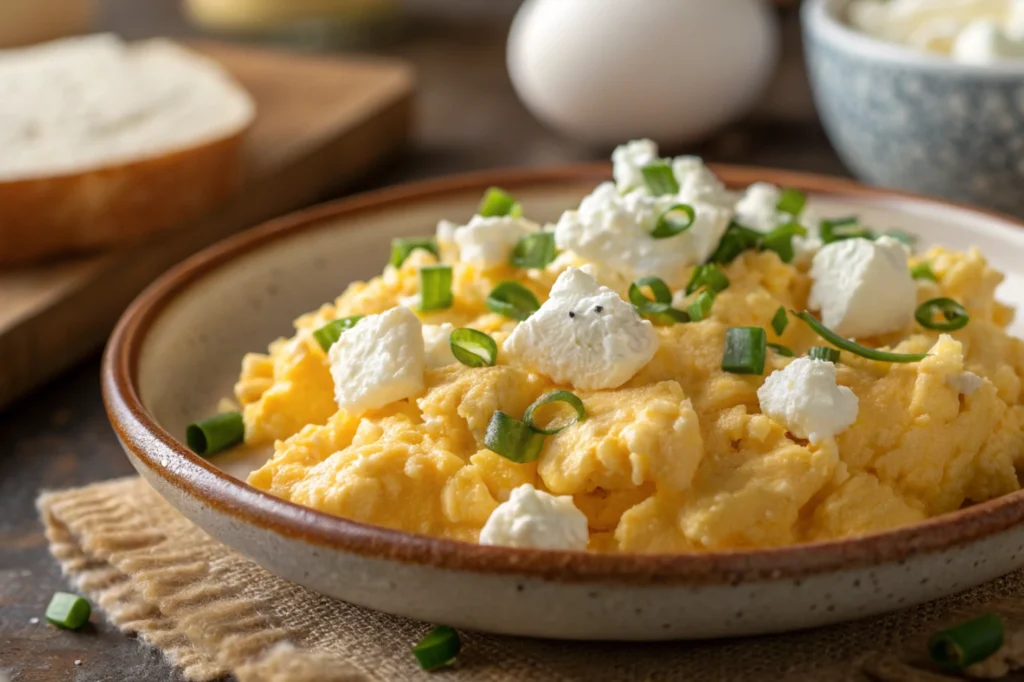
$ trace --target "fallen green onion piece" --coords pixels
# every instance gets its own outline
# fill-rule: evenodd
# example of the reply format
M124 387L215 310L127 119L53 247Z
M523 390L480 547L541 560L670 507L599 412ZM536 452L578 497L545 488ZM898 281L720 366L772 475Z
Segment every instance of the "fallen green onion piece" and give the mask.
M518 217L522 215L522 206L513 197L503 190L497 187L491 187L485 192L478 209L478 214L483 217L496 217L507 216Z
M458 634L453 628L446 626L440 626L435 628L425 636L412 649L413 653L423 670L430 671L445 667L451 664L461 650L461 641Z
M440 258L440 255L436 240L428 237L420 238L410 237L408 238L396 238L392 240L392 249L389 264L397 268L401 266L412 252L417 249L425 250L433 254L435 257Z
M798 236L807 237L807 229L794 221L777 227L762 238L760 245L761 250L775 251L783 262L788 263L794 259L795 251L792 242L793 237Z
M767 347L772 349L776 351L779 355L786 357L795 357L795 353L789 348L783 345L775 343L767 343Z
M540 303L534 294L523 285L511 280L501 282L489 293L485 303L486 308L491 312L521 321L524 321L540 308Z
M490 367L495 365L498 352L497 344L488 334L474 329L466 328L459 328L451 332L449 342L452 353L461 364L471 367Z
M200 456L208 456L224 450L243 441L245 429L241 412L226 412L215 416L206 420L191 424L186 428L186 443L191 450Z
M784 306L780 306L774 315L771 321L771 325L777 336L781 336L785 331L788 326L789 320L788 315Z
M782 190L780 199L777 205L777 211L789 214L797 218L802 212L806 204L807 198L804 192L791 188L786 188Z
M999 616L987 614L932 635L928 642L928 649L931 659L942 666L953 669L963 669L988 658L994 654L1002 647L1004 640L1004 629Z
M685 312L671 307L672 294L670 289L664 281L656 277L644 277L632 283L629 288L628 295L629 300L637 309L640 314L661 325L668 326L678 323L684 323L690 321L690 316ZM643 292L643 287L649 288L655 300L649 299Z
M584 405L581 399L570 391L564 390L556 390L543 395L531 404L524 413L523 422L536 432L546 435L554 435L575 423L583 422L586 418L586 413ZM552 428L542 428L537 425L534 418L535 411L541 406L555 402L564 402L571 406L576 412L576 418L571 422Z
M830 330L812 315L806 311L799 313L790 311L809 326L822 338L836 347L864 358L883 362L902 363L911 363L925 359L929 354L908 354L896 353L868 348L841 336Z
M838 362L840 358L840 352L834 348L823 346L817 346L811 348L808 352L809 357L813 359L826 361L834 363Z
M353 327L360 320L365 316L360 315L337 319L319 328L313 332L314 338L325 352L328 352L332 345L340 339L342 333Z
M709 290L704 290L699 293L692 303L688 306L687 311L692 321L700 321L704 319L709 315L712 308L715 296L713 292Z
M763 373L766 356L766 334L763 328L757 327L734 327L727 330L722 365L723 371L738 374L752 374L759 375Z
M444 265L437 266L427 266L420 268L420 294L419 311L425 312L450 308L453 304L452 283L452 267Z
M642 168L641 171L645 184L650 193L656 196L670 194L677 194L680 189L678 182L675 177L672 169L667 163L661 162L654 162Z
M514 248L511 260L513 266L526 269L537 269L545 267L555 260L556 255L555 238L553 232L538 232L521 238Z
M58 592L53 595L45 612L45 617L48 622L62 629L77 630L83 627L89 620L91 613L91 605L86 599L74 594L63 592Z
M655 239L661 239L673 237L689 229L696 219L696 213L694 208L687 204L680 203L671 207L659 216L651 235Z
M521 463L527 463L537 460L540 456L544 441L544 434L537 432L524 422L517 419L501 411L494 411L484 435L484 443L487 448L499 455L514 462Z
M686 289L687 296L691 294L704 286L716 294L728 288L730 282L727 276L717 264L709 263L695 267Z
M938 279L929 262L922 262L912 267L910 270L911 277L916 280L929 280L937 283Z
M826 244L846 239L859 238L874 239L875 235L871 230L859 224L859 218L856 216L820 221L819 231L822 242Z
M968 314L961 304L950 298L934 298L923 303L915 310L915 319L923 327L927 329L946 332L959 330L966 326L970 319ZM945 321L937 321L936 316L940 314Z
M715 251L708 260L709 263L716 263L727 264L731 262L744 251L759 246L763 234L732 221L721 239Z

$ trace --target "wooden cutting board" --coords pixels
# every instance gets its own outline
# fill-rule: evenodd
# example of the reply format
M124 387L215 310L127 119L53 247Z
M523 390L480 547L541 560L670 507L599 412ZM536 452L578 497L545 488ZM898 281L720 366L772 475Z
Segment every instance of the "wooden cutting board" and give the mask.
M196 43L191 46L221 62L249 91L257 103L258 115L246 144L247 178L242 190L211 213L126 250L70 259L23 269L0 269L0 408L101 347L121 312L145 286L175 263L226 236L315 201L401 149L410 134L414 78L410 66L394 61L309 56L208 43Z

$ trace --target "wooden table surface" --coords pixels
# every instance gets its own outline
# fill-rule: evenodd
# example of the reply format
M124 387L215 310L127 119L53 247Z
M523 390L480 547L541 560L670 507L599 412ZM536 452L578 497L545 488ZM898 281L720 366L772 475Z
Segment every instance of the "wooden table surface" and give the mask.
M52 593L65 586L56 563L48 552L33 503L39 490L70 487L133 473L108 424L100 398L98 355L0 415L0 680L5 672L15 682L67 681L158 682L180 679L157 653L124 636L98 618L92 631L69 634L30 620L41 616ZM363 189L442 174L505 165L539 165L606 158L608 150L590 148L561 139L535 122L517 101L504 71L504 42L508 17L500 16L479 25L467 25L464 13L456 23L443 17L421 18L401 40L375 52L407 58L418 66L421 87L416 138L408 152L389 169L363 183ZM680 151L699 153L712 160L845 174L806 106L803 114L788 113L786 120L762 113L732 127L699 147ZM155 35L189 35L191 30L178 13L176 0L103 0L100 27L134 38ZM807 98L798 81L793 95L777 95L775 101ZM778 105L761 109L777 111Z

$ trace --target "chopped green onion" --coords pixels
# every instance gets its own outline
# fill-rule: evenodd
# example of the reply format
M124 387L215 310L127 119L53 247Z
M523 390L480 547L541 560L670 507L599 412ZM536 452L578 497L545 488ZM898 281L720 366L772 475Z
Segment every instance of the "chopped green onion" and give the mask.
M485 302L486 308L491 312L524 322L541 307L537 298L529 289L515 281L508 280L499 283L489 294Z
M77 630L83 627L89 620L91 613L91 605L87 600L74 594L63 592L58 592L53 595L45 612L45 617L48 622L62 629Z
M882 362L903 363L910 363L917 362L926 358L928 354L906 354L883 351L866 347L849 340L830 330L807 311L801 313L790 311L809 326L822 338L838 348L865 358Z
M789 320L788 315L784 306L780 306L774 315L771 321L771 325L777 336L782 336L788 326Z
M534 461L539 458L544 442L544 434L537 432L524 422L514 418L502 411L494 411L484 436L484 443L487 448L499 455L516 463L525 463Z
M503 190L497 187L491 187L485 192L478 209L478 215L485 217L496 217L507 216L518 217L522 215L522 206L510 195Z
M460 363L470 367L489 367L494 366L498 352L497 345L493 338L483 332L468 328L461 328L451 331L449 343L453 354Z
M704 286L716 294L728 288L730 282L727 276L717 264L709 263L695 267L685 291L688 296Z
M694 208L687 204L680 203L671 207L660 215L651 234L652 238L659 239L672 237L682 233L691 227L696 219L696 213Z
M950 298L936 298L925 302L918 307L915 312L915 319L923 327L927 329L947 332L961 329L969 323L969 315L962 305ZM934 318L940 313L945 321L938 321Z
M786 357L795 357L795 353L789 348L783 345L775 343L767 343L767 347L772 349L776 351L779 355Z
M776 252L782 261L787 263L792 262L795 252L792 242L793 237L798 236L807 237L807 229L794 221L780 226L765 235L761 241L760 248Z
M525 411L523 421L536 432L546 435L554 435L575 423L583 422L586 418L586 413L584 405L581 399L570 391L562 390L556 390L543 395L531 404ZM576 417L573 421L551 428L542 428L537 425L534 416L535 411L541 406L555 402L564 402L571 406L576 412Z
M709 290L704 290L699 293L692 303L688 306L687 311L692 321L700 321L704 319L709 315L713 305L715 294Z
M821 360L830 362L834 364L838 362L840 358L840 352L833 348L825 346L817 346L809 349L808 354L811 359Z
M963 669L988 658L994 654L1004 645L1004 631L1002 622L997 615L987 614L935 634L930 638L927 645L931 659L942 666L953 669Z
M859 218L855 216L821 221L819 231L823 243L827 244L845 239L858 238L874 239L875 235L871 230L859 224Z
M654 162L642 168L641 172L646 186L651 194L656 196L670 194L677 194L680 189L679 184L675 177L672 169L667 163L661 162Z
M526 269L537 269L545 267L555 260L556 252L554 232L538 232L521 238L514 248L510 263L516 267Z
M461 650L461 641L458 634L453 628L446 626L438 626L431 631L412 648L413 653L423 670L430 671L445 667L451 664Z
M661 325L667 326L690 321L689 316L683 311L671 307L672 292L664 281L656 277L645 277L632 283L629 288L628 295L630 301L637 309L640 314ZM641 288L648 287L653 295L655 300L648 299Z
M337 319L321 327L313 332L314 338L325 352L329 351L332 345L340 339L342 333L352 327L365 316L359 315L348 317Z
M452 267L440 265L438 266L427 266L420 268L420 299L419 308L420 312L425 312L450 308L453 304L452 283Z
M913 248L916 244L918 240L917 236L898 230L891 230L882 234L881 236L887 236L897 240L909 247Z
M743 252L759 245L762 237L761 233L732 221L708 262L713 263L728 264Z
M191 424L186 428L186 442L189 448L198 455L205 456L214 454L242 442L244 438L245 428L243 418L240 412L226 412L215 416L206 420Z
M914 266L910 269L910 273L913 279L918 280L929 280L937 283L938 279L929 262L925 261Z
M777 211L789 214L797 218L802 212L806 204L807 198L804 192L791 188L786 188L782 190L781 196L777 205Z
M763 373L766 357L766 334L763 328L757 327L735 327L727 329L722 365L724 371L736 374L754 374L759 375Z
M396 238L392 240L392 249L389 264L395 267L400 267L414 250L419 249L432 253L435 257L440 258L440 253L435 238L411 238Z

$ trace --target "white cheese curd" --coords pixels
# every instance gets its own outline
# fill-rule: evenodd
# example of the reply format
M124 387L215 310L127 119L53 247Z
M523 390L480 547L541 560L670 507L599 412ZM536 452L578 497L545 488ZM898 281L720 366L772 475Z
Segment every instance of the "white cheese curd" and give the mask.
M823 324L844 337L861 338L899 331L911 322L915 310L917 287L909 272L907 247L889 236L874 241L860 238L837 241L823 246L814 257L810 273L813 280L809 301L811 309L820 311Z
M613 170L613 176L618 190L623 193L644 186L642 170L647 165L659 160L657 144L648 139L641 139L628 142L615 148L612 154Z
M585 390L611 389L620 386L631 378L652 359L659 345L658 336L650 322L642 319L633 307L612 290L599 285L593 277L576 268L569 268L558 277L551 290L549 299L530 317L515 328L504 344L504 349L511 357L532 370L547 376L557 383Z
M729 203L730 199L723 182L706 166L701 158L696 156L678 156L672 162L673 173L680 186L680 196L695 199L703 199L716 203Z
M588 544L589 534L587 517L575 506L571 496L555 496L536 489L530 483L514 488L507 501L500 504L491 514L480 533L479 544L557 550L585 550Z
M782 225L792 222L794 218L791 214L778 211L778 204L782 197L782 189L770 183L758 182L749 186L736 205L736 221L745 227L766 233ZM823 244L818 235L818 218L810 207L806 207L797 221L807 230L807 236L796 235L791 239L794 250L793 263L802 267L806 266Z
M444 323L439 325L423 325L422 329L427 367L433 369L449 366L458 362L451 349L450 336L455 327L449 323Z
M847 387L837 385L835 364L827 361L802 357L793 361L783 369L773 372L765 381L757 393L762 413L798 437L806 439L815 444L841 433L856 421L859 403L856 395Z
M959 393L967 396L971 395L983 386L985 381L981 376L969 371L965 371L947 376L947 384Z
M471 264L482 269L486 269L508 264L515 246L521 238L540 230L539 225L522 217L503 216L493 217L474 216L467 225L455 229L452 236L459 249L459 258L462 262Z
M425 349L422 325L414 313L407 308L399 306L382 313L368 316L352 328L342 333L338 341L331 346L328 354L338 407L352 414L360 414L366 411L383 407L393 402L415 396L424 390Z

